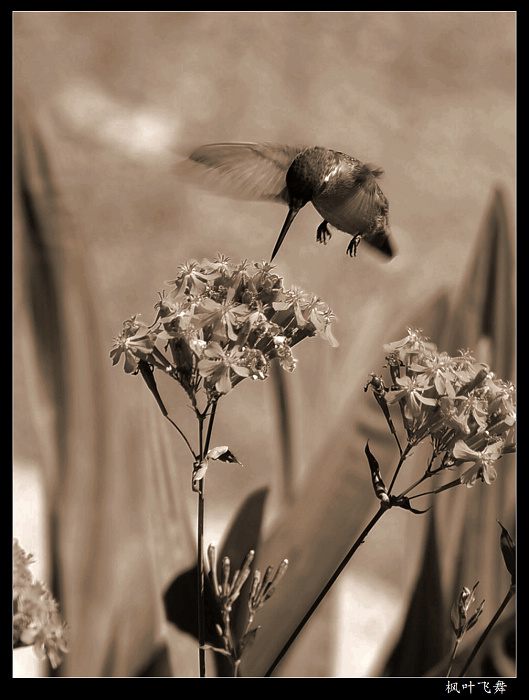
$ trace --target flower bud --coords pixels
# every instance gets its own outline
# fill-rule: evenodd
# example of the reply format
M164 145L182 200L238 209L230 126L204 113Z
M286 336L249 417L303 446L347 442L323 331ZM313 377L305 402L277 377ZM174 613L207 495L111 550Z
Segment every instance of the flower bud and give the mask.
M484 600L472 615L469 614L469 609L475 599L475 591L479 582L474 585L472 591L467 587L463 587L458 599L453 604L451 612L451 620L453 628L457 638L461 639L463 635L475 625L483 610Z

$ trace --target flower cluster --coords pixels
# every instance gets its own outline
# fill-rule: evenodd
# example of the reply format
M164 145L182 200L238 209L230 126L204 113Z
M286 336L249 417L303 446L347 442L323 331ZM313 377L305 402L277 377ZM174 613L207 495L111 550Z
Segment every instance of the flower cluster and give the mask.
M495 464L502 455L515 449L516 402L515 389L512 383L501 380L485 364L476 362L469 351L460 351L456 357L438 351L436 346L423 336L419 330L409 328L406 336L401 340L387 344L384 348L391 377L391 386L387 388L381 376L373 375L369 383L379 403L384 409L390 428L394 431L389 414L389 406L399 406L409 445L414 446L425 438L431 438L434 457L442 456L442 469L469 463L473 464L461 476L461 482L470 487L479 479L489 484L496 478Z
M62 655L68 651L67 627L64 623L58 610L57 603L43 584L39 581L34 581L28 566L33 562L33 557L25 552L16 539L13 543L13 647L33 646L38 656L43 659L47 656L53 668L57 668L62 660Z
M277 358L284 370L293 371L296 365L291 348L304 338L318 335L329 341L332 346L338 345L330 329L334 315L327 305L315 296L310 297L297 288L285 288L281 277L275 274L270 263L232 263L229 258L219 255L212 261L190 261L179 267L170 292L161 294L155 323L148 327L135 316L124 322L122 332L115 340L111 355L114 365L124 356L124 368L127 373L137 372L142 361L176 379L195 402L198 390L203 388L210 399L227 393L244 378L263 379L267 378L270 361Z
M250 577L251 567L255 554L254 550L250 550L245 557L240 569L231 574L231 563L229 557L223 557L221 564L219 578L217 560L217 551L215 544L210 544L208 548L208 555L209 571L208 576L222 620L222 625L217 625L217 631L222 642L222 647L214 649L224 655L230 657L236 670L243 652L253 641L259 628L250 629L255 615L273 595L279 583L285 574L288 566L288 560L283 560L276 570L269 565L263 577L258 569L254 570L251 586L248 597L248 618L244 631L238 639L234 638L230 616L233 604L240 597L243 586Z

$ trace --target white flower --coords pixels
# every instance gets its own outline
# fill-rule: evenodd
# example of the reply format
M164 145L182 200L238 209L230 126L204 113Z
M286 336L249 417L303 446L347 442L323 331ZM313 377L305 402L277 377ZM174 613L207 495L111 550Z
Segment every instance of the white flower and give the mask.
M458 440L453 449L453 454L454 458L463 462L473 462L473 466L461 475L461 481L469 487L473 486L479 477L489 485L496 479L497 473L495 467L495 463L502 456L503 441L497 441L486 446L481 452L473 450L463 440Z

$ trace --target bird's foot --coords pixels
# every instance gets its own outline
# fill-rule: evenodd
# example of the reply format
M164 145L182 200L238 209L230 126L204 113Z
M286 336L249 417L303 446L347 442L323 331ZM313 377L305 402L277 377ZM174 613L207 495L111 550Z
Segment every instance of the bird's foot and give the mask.
M328 228L328 224L327 221L323 221L318 227L317 232L317 241L320 243L326 244L328 239L329 239L333 236Z
M355 257L356 255L356 251L361 239L361 235L357 234L357 235L353 236L346 250L346 253L350 255L348 256Z

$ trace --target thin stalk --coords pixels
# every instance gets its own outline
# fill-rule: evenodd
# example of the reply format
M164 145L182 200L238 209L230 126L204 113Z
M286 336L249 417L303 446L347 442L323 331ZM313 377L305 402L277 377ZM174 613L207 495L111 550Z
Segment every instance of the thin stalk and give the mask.
M438 470L434 471L433 472L431 468L434 461L438 455L435 450L434 450L430 459L427 467L423 475L418 479L404 491L402 492L401 496L404 496L428 479L436 475ZM414 496L410 496L409 498L415 498L420 496L418 495L426 495L430 493L436 493L445 490L453 485L461 482L458 478L455 482L451 482L450 486L446 485L435 490Z
M198 639L199 661L199 674L201 678L206 676L205 652L205 577L203 560L204 544L204 486L205 476L197 482L196 490L198 499L197 518L197 587L198 617ZM204 459L203 438L203 432L204 414L196 411L198 421L199 463Z
M204 526L204 477L198 483L197 489L198 497L197 547L197 573L198 605L198 633L199 655L199 673L201 678L206 676L205 657L205 624L204 601L205 579L204 575L203 558Z
M487 627L482 634L462 669L460 673L460 677L464 677L464 676L488 635L507 606L513 596L514 596L516 589L515 583L510 588L494 616Z
M185 442L192 455L195 461L197 458L197 456L192 448L190 443L186 436L180 428L172 419L167 413L164 417L168 420L179 433Z
M198 507L197 524L197 574L198 626L199 670L201 678L206 676L205 651L205 583L204 560L204 527L205 495L204 491L205 483L205 476L197 482ZM205 441L204 443L204 423L207 413L207 408L203 413L197 412L199 428L199 461L205 459L208 452L216 410L217 401L213 401Z
M430 491L423 492L412 496L409 496L409 500L429 495L434 495L455 487L462 484L460 478L458 478L442 486L437 488ZM417 486L425 479L423 478L416 483L410 488L414 488ZM407 489L402 495L404 495L411 489ZM431 474L427 476L433 476Z
M159 393L156 382L154 378L154 372L151 366L147 362L142 360L138 363L139 371L149 389L152 393L162 414L176 429L184 440L187 446L196 461L196 456L186 436L180 428L169 415L167 410Z
M453 663L455 659L459 645L461 641L462 637L458 638L457 637L453 648L448 667L447 672L445 677L449 677L452 669Z
M310 608L296 628L264 676L269 678L310 618L327 594L356 551L364 541L366 537L387 509L383 504L379 509L353 544L349 551L324 587Z
M213 425L214 420L216 412L217 400L215 400L212 404L210 417L208 427L205 445L204 448L203 457L208 453L210 443Z
M412 447L412 443L408 442L406 446L402 452L401 450L399 461L387 492L391 494L392 489L396 480L400 470L410 451Z

